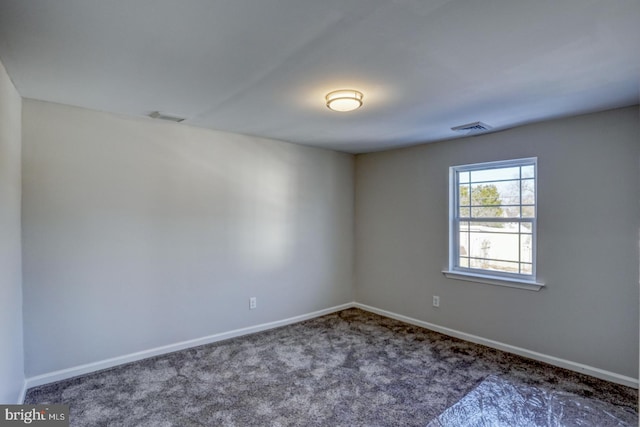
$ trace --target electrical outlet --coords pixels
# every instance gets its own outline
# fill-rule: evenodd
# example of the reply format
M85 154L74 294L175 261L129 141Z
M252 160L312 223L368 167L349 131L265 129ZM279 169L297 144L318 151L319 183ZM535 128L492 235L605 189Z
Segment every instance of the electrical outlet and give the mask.
M438 296L433 296L433 307L439 307L440 305L440 297Z
M257 307L257 298L255 297L250 297L249 306L250 310L258 308Z

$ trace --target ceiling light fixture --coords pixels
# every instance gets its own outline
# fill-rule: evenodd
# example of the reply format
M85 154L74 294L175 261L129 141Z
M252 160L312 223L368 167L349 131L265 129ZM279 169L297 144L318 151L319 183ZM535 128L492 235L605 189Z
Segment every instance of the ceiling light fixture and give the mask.
M356 90L344 89L346 90L338 90L330 92L325 96L326 102L326 106L333 111L344 112L355 110L362 106L363 94Z

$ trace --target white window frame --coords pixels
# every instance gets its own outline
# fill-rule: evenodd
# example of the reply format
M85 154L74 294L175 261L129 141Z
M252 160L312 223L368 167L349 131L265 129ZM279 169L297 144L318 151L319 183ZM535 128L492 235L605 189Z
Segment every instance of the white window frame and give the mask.
M536 157L526 158L453 166L449 168L449 265L448 270L443 271L446 277L454 279L533 290L540 290L545 284L536 281L537 225L537 188L538 178ZM510 273L476 268L459 266L460 254L460 221L473 221L472 217L464 218L459 217L459 176L461 172L467 172L492 169L528 166L532 165L534 169L534 218L492 218L476 220L478 222L504 221L522 223L526 222L531 224L532 251L531 274ZM523 180L522 175L518 179Z

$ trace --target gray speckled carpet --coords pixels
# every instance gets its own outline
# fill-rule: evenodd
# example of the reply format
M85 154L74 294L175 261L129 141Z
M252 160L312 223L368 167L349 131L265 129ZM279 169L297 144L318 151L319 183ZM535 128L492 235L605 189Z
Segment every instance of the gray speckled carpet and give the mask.
M152 358L28 390L25 404L69 404L71 426L424 426L432 422L446 423L446 419L438 417L472 391L479 389L486 379L498 378L513 387L533 387L541 392L574 395L601 408L622 411L637 420L637 390L603 381L453 338L356 309L341 312L272 330Z

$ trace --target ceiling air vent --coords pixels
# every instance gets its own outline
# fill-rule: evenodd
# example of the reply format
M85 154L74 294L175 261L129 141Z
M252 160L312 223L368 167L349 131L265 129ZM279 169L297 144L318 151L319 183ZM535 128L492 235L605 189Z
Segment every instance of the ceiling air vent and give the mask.
M149 117L156 119L164 120L179 123L185 120L185 118L169 115L161 113L157 111L155 111L151 113L150 112Z
M488 131L492 129L492 127L484 123L480 122L475 122L467 124L454 127L450 129L457 132L461 132L467 134L474 134Z

